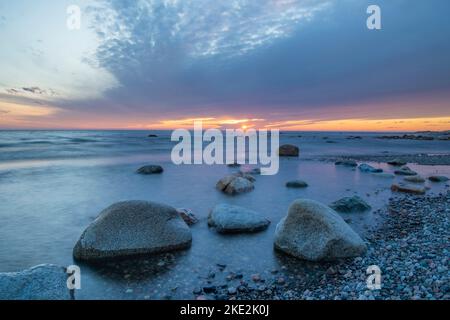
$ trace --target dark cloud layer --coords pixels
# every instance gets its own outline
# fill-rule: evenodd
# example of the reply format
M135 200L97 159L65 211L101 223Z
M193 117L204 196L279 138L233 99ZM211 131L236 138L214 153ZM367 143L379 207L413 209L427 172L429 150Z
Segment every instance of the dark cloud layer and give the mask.
M108 10L92 11L96 16L95 29L103 41L96 55L99 65L112 73L121 85L106 93L105 101L76 102L78 107L87 109L96 106L95 112L123 112L172 117L179 115L265 114L280 118L305 115L338 116L342 106L371 105L411 95L431 95L445 99L450 87L450 44L448 40L450 29L450 2L446 0L416 1L400 0L380 0L376 2L382 9L382 31L369 31L366 27L366 7L374 1L359 0L327 1L295 1L275 12L262 5L263 1L255 1L245 7L236 0L234 8L230 2L209 1L209 6L200 8L201 1L186 1L184 6L150 5L150 1L129 1L110 0L100 2ZM434 113L449 115L448 104L438 104Z

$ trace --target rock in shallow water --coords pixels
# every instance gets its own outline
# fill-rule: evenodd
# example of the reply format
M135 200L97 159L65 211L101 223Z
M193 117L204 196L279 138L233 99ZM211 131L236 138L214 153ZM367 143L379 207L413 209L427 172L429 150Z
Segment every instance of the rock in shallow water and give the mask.
M270 225L270 221L260 216L257 212L241 207L224 204L218 204L210 213L208 219L208 225L215 228L218 233L231 233L256 232L264 230Z
M446 182L450 179L448 177L444 176L430 176L428 179L433 182Z
M53 265L41 265L21 272L9 273L0 273L0 300L72 300L71 295L67 285L68 274L66 272L65 268Z
M407 164L406 161L404 161L399 159L395 159L387 162L389 165L396 166L403 166Z
M382 173L383 171L382 169L378 168L374 168L374 167L367 164L362 164L359 166L359 170L362 172L369 173Z
M299 180L295 180L293 181L287 182L286 185L287 188L304 188L308 187L308 185L305 181Z
M358 165L356 161L350 160L340 160L335 162L335 165L339 165L351 167L357 167Z
M298 147L293 145L285 144L287 145L283 145L279 148L278 153L280 157L298 157L300 151Z
M223 178L217 183L216 188L221 191L228 194L233 195L244 193L252 191L254 187L253 183L254 179L249 177L236 175L231 175Z
M416 176L408 176L403 179L407 182L414 183L425 183L425 179L418 175L414 175Z
M422 195L426 193L426 189L423 187L406 184L400 183L396 184L393 184L390 189L394 192L408 193L413 194Z
M197 218L191 210L183 208L181 208L177 210L180 216L185 222L188 226L191 226L199 222Z
M373 176L381 178L390 179L394 179L395 177L396 176L390 173L374 173Z
M127 256L158 253L166 252L190 247L192 240L191 232L189 228L179 215L176 209L169 206L157 203L144 201L127 201L114 204L101 212L99 217L85 230L75 247L73 253L76 259L86 260L107 259L121 258Z
M355 257L361 255L366 252L366 246L363 240L359 236L335 211L321 203L311 200L301 199L303 200L296 200L290 207L288 211L288 215L278 224L275 235L275 248L298 258L313 261L326 261L335 260L341 258Z
M156 174L160 174L164 171L162 167L158 165L149 165L147 166L142 167L136 171L138 172L136 173L147 175Z
M404 166L399 169L400 170L395 170L394 174L395 173L397 175L409 176L413 176L417 175L417 173L409 168L410 167Z
M334 202L329 206L336 211L341 212L348 213L357 212L361 212L366 211L371 209L371 206L368 204L361 198L357 196L352 196L354 197L346 197Z

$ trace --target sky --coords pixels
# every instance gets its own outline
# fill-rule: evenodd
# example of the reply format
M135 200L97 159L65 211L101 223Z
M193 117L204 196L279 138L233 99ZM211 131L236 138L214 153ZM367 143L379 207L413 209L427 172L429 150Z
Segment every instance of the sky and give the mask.
M34 0L0 1L0 129L174 129L192 126L194 120L202 120L205 127L277 128L283 130L386 131L450 130L450 0L126 0ZM368 5L377 4L381 10L381 30L369 30L366 25ZM73 5L80 7L81 28L73 31L67 27L68 7Z

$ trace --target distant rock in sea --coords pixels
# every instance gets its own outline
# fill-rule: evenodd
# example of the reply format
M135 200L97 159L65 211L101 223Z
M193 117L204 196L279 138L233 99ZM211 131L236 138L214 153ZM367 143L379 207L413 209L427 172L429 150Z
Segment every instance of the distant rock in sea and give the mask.
M367 249L365 243L355 231L333 210L329 207L316 201L303 199L297 200L290 206L287 216L281 220L276 229L274 245L276 249L284 252L301 259L312 261L330 261L343 258L357 257L365 253Z
M432 182L446 182L450 179L448 177L444 176L430 176L428 179Z
M340 160L335 162L335 165L345 166L352 167L357 167L358 165L356 161L352 160Z
M290 181L286 183L286 187L289 188L304 188L308 187L308 185L305 181L301 180L293 180L295 181Z
M68 275L65 268L54 265L40 265L20 272L8 273L0 273L0 300L72 300L71 293L67 286Z
M270 225L270 221L262 217L255 211L240 207L226 204L218 204L210 213L208 219L208 225L216 229L217 232L222 233L237 233L256 232L264 230Z
M354 197L346 197L334 202L329 206L336 211L346 213L361 212L366 211L371 209L371 206L364 201L363 199L357 196L352 196Z
M382 169L378 168L374 168L374 167L367 164L362 164L358 167L361 172L370 173L382 173L383 171Z
M176 209L166 205L147 201L127 201L114 204L101 212L99 216L84 232L77 243L73 251L74 258L82 260L115 259L129 256L160 253L189 248L192 241L192 237L190 229L182 219Z
M387 162L389 165L396 166L403 166L407 164L407 162L399 159L393 159L395 160L391 160Z
M158 135L154 134L149 134L148 137L151 138L158 138Z
M391 190L394 192L407 193L411 194L422 195L426 193L426 189L424 187L411 185L410 184L396 183L391 186Z
M296 146L288 144L284 145L283 145L279 148L278 153L280 157L299 157L300 149Z
M159 174L163 173L164 169L161 166L157 165L150 165L142 167L136 171L139 174L148 175L155 174Z

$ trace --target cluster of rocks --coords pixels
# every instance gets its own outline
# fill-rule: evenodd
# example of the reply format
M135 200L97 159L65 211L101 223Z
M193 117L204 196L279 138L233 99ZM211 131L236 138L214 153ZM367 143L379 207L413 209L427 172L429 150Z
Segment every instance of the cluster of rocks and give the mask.
M450 285L448 281L450 274L449 264L450 250L446 241L450 236L450 193L446 193L431 197L405 196L401 198L391 198L388 208L378 211L377 214L383 217L383 223L367 235L366 240L368 248L364 256L328 262L301 265L296 261L286 260L282 268L259 274L245 274L221 269L221 272L227 272L225 283L216 284L210 279L205 286L207 290L200 288L193 290L194 298L200 299L235 300L420 300L450 300ZM367 286L367 268L374 265L381 269L381 290L369 290ZM296 276L287 270L299 268L309 270Z
M450 140L450 133L449 131L445 131L443 132L422 132L414 134L394 135L386 135L377 137L378 139L393 140L414 140L425 141L438 140L445 141Z

